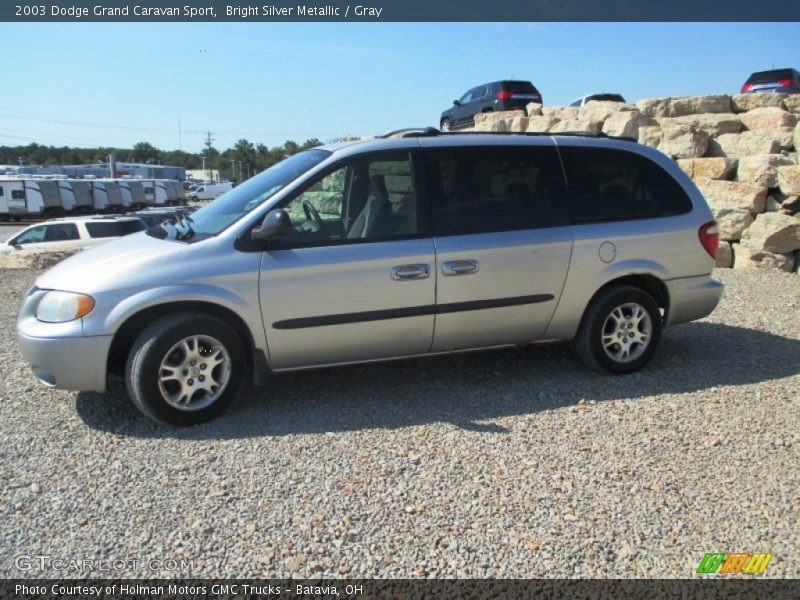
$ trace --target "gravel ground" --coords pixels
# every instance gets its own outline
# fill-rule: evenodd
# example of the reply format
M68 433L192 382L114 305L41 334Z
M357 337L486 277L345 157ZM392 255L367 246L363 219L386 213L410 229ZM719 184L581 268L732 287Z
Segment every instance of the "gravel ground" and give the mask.
M66 560L124 561L116 576L154 576L601 577L690 577L706 552L774 552L767 576L800 578L800 277L768 272L717 271L727 288L722 304L709 319L668 330L652 363L644 372L621 378L599 376L586 370L565 346L535 347L279 376L267 388L248 388L229 412L213 423L181 431L152 424L131 408L119 381L108 395L48 391L34 383L11 335L17 309L35 271L0 271L2 298L0 356L0 561L2 576L106 576L108 572L16 568L19 555L43 555Z

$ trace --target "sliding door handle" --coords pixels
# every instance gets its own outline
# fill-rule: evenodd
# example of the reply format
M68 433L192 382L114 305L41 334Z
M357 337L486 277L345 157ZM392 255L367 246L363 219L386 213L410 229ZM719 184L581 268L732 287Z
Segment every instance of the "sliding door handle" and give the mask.
M479 265L478 261L469 259L470 260L463 260L447 261L442 264L442 272L444 276L466 275L474 273L479 270Z

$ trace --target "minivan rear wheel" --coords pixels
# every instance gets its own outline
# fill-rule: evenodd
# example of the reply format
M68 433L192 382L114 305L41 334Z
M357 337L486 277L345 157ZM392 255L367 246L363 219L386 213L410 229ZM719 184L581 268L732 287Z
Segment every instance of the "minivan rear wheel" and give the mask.
M129 353L126 368L126 382L130 397L139 410L152 419L169 425L191 425L210 420L220 414L236 397L242 382L245 363L245 352L240 338L229 325L219 318L197 311L166 315L156 320L142 332Z
M616 285L601 292L592 302L584 315L575 342L577 353L587 365L598 371L616 374L630 373L642 368L651 358L660 340L662 325L662 317L657 303L649 294L634 286Z

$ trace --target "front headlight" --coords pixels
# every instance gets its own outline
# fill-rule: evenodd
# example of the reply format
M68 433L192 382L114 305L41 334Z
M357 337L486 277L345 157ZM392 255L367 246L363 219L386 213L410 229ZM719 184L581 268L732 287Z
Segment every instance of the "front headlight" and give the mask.
M95 305L94 299L90 296L76 293L57 291L48 291L39 302L36 311L36 315L37 319L44 322L59 323L71 321L85 316L91 312Z

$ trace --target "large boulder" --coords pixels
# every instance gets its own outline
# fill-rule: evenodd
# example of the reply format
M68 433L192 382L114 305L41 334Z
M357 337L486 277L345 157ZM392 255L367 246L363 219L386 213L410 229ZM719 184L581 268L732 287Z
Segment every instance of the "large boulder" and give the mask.
M785 127L794 127L797 122L797 116L781 108L775 107L763 107L753 109L739 115L739 117L746 128L750 130L767 129L775 129Z
M708 156L727 156L737 158L757 154L770 154L779 153L781 148L780 141L774 137L766 135L761 132L747 131L737 134L723 134L709 142Z
M716 220L720 239L727 241L738 241L741 237L744 231L752 224L754 219L752 214L748 210L737 208L732 208L713 206L712 211Z
M745 93L731 96L733 112L735 113L746 112L757 108L772 107L784 109L784 100L787 94L765 93Z
M671 98L648 98L637 101L635 105L638 110L647 116L652 117L658 117L662 118L671 116Z
M741 244L733 244L734 258L734 268L739 269L775 269L787 272L791 272L794 261L793 255L784 255L750 248Z
M736 169L738 160L725 157L712 157L708 158L700 158L678 159L678 164L693 180L706 179L717 179L726 180L731 179Z
M789 196L800 195L800 165L791 165L789 166L781 166L777 168L777 183L780 190L784 195Z
M699 130L690 125L672 125L661 127L661 135L657 146L660 151L674 159L685 158L694 158L701 157L705 154L708 147L709 139L709 135L705 131Z
M784 100L784 105L787 110L792 113L796 114L800 114L800 94L789 94Z
M661 140L662 132L662 128L657 125L639 125L639 135L638 139L639 143L656 148Z
M542 115L542 104L538 103L531 102L526 105L526 112L528 116L535 116Z
M690 125L713 136L717 136L729 133L739 133L742 129L742 123L738 117L731 113L706 113L664 118L657 118L656 120L662 127L670 125Z
M795 127L793 131L793 146L796 153L800 153L800 122ZM797 95L800 96L800 94Z
M559 119L551 116L541 115L536 115L528 117L528 123L526 131L533 132L548 132L552 126L559 122Z
M562 120L569 119L575 120L580 118L579 107L542 107L542 114L546 116L551 116Z
M675 117L705 113L732 113L731 97L726 95L710 95L710 96L651 98L641 100L635 103L636 107L647 116L659 118L666 117Z
M759 133L767 137L777 140L781 151L785 152L791 150L794 146L793 133L794 135L794 128L788 127L776 127L778 128L754 130L753 133Z
M714 209L723 208L735 208L742 209L754 214L761 213L765 210L766 197L768 192L767 188L757 184L742 182L725 181L706 179L697 182L698 187L708 202Z
M474 119L475 123L474 128L475 131L495 132L526 131L528 118L523 110L518 111L504 111L480 113L475 115Z
M701 96L681 97L673 98L671 104L671 116L680 117L678 116L706 113L732 113L731 97L728 95L708 95L706 96Z
M756 183L771 188L777 187L777 168L781 166L794 164L791 159L781 154L765 154L742 157L739 161L737 172L737 179L740 181Z
M604 122L602 130L606 135L620 137L626 137L634 139L639 139L639 127L650 122L650 119L638 111L626 111L613 112Z
M626 103L606 101L592 101L579 108L579 118L591 121L603 121L613 114L622 111L636 111L634 106Z
M602 126L602 121L592 121L584 119L565 119L559 121L550 127L548 131L553 133L564 132L590 132L595 133L600 131Z
M716 261L716 267L721 268L732 268L733 264L733 253L731 243L724 241L720 241L719 243Z
M754 222L742 233L741 243L753 249L782 254L787 254L800 249L800 220L777 212L771 212L758 215Z

